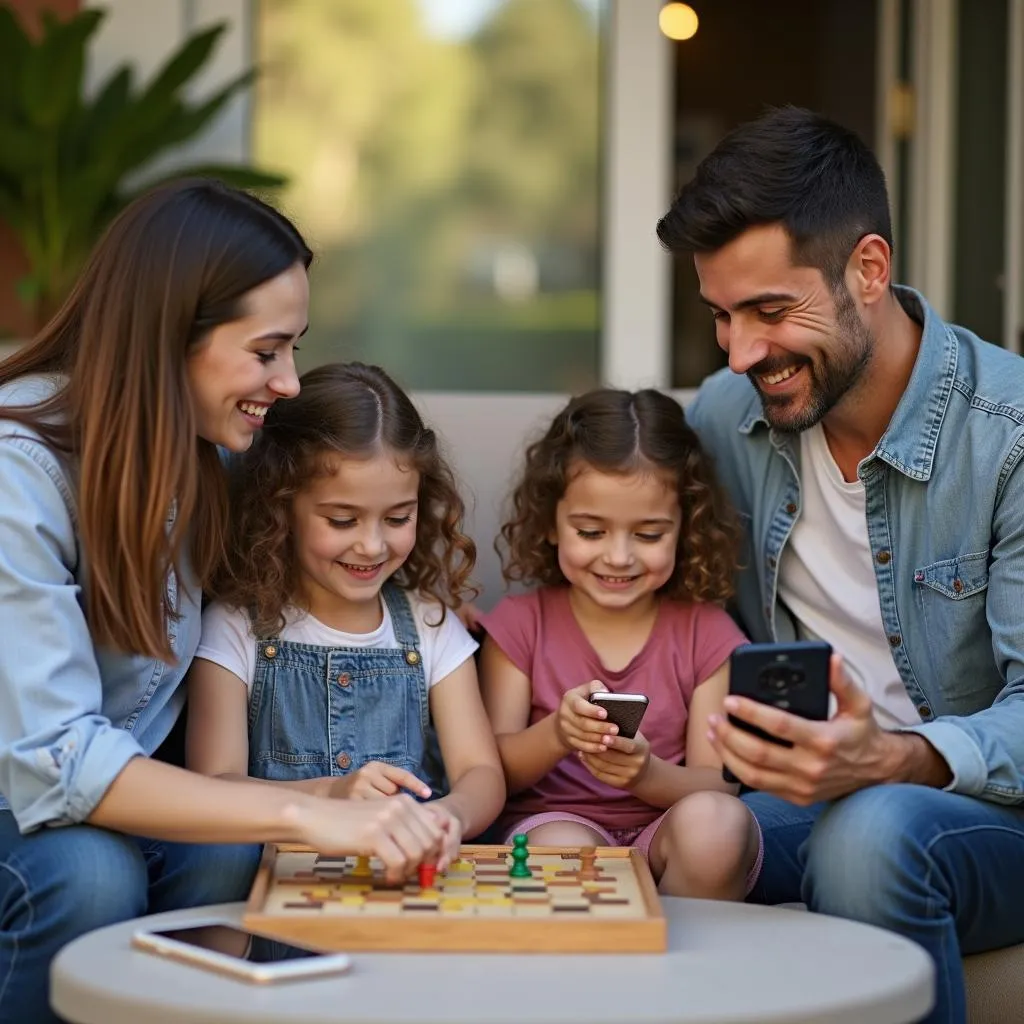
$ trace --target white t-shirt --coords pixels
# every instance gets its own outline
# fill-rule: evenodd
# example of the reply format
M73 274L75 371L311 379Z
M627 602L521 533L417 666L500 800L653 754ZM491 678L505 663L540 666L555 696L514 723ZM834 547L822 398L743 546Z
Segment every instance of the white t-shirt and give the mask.
M449 610L440 625L436 624L440 616L439 606L412 592L406 591L418 633L424 673L429 688L442 680L472 656L478 645L456 615ZM256 667L256 639L251 630L248 612L213 603L204 610L202 621L202 634L196 656L210 661L231 672L244 682L251 693ZM387 604L382 599L383 617L381 625L371 633L352 634L329 627L309 614L293 608L285 609L286 625L276 637L283 641L330 647L398 648L398 644Z
M843 658L850 678L868 693L874 704L876 721L884 728L920 723L920 717L908 695L894 662L882 621L877 586L867 528L863 482L846 482L832 455L820 424L800 434L802 509L782 555L779 571L779 596L796 618L801 638L827 640Z

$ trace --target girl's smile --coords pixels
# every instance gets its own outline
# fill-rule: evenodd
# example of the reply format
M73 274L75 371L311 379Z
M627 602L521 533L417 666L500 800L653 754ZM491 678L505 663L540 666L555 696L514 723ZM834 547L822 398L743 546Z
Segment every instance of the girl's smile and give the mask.
M366 457L332 456L324 472L312 478L295 497L292 508L295 552L299 569L300 587L307 610L324 624L351 632L371 631L379 623L381 612L378 597L381 586L405 563L416 543L419 473L398 462L391 452L385 451Z

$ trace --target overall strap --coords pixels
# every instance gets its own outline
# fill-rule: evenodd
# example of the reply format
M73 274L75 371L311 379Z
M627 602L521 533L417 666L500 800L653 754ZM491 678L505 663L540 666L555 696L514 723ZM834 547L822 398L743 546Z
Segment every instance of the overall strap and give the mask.
M389 580L382 588L382 594L391 616L396 640L405 653L406 661L413 666L421 665L422 659L419 649L419 636L409 600L405 590Z

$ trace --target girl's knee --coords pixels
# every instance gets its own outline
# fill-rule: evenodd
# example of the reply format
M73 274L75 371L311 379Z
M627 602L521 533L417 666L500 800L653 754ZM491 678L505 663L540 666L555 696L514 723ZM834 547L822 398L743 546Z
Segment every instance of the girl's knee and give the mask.
M535 846L558 846L573 847L603 845L604 841L599 833L580 823L567 821L561 822L556 821L542 824L528 832L528 842Z
M747 836L753 825L753 815L740 800L728 794L710 791L700 791L682 798L668 812L663 828L667 826L672 834L681 842L697 842L703 844L719 841L741 840Z
M662 890L672 894L721 898L740 898L746 886L746 876L757 854L759 839L756 823L748 809L738 799L727 794L704 791L686 796L670 809L655 838L651 851L651 866L663 881Z

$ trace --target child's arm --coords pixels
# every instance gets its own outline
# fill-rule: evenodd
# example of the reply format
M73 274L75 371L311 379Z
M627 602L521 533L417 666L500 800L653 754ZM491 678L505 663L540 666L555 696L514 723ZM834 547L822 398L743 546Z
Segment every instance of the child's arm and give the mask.
M233 781L244 780L271 786L289 788L317 796L334 798L388 796L405 789L422 796L429 796L429 791L415 775L395 766L372 763L347 776L285 781L254 779L248 774L248 694L245 682L229 670L202 657L196 657L191 664L187 677L189 711L186 735L186 763L188 768L201 774Z
M629 788L640 799L654 807L668 808L692 791L707 790L735 793L738 787L724 781L721 772L722 764L707 738L710 715L723 713L723 702L729 687L729 665L727 661L695 688L688 715L685 765L675 765L649 754L646 741L639 732L633 741L618 736L611 739L608 754L584 754L583 761L596 777L618 788Z
M558 710L528 727L532 700L532 685L529 677L513 664L491 637L484 641L481 663L481 678L484 703L495 735L509 791L514 794L533 785L551 771L558 762L573 751L600 751L600 736L612 727L603 722L608 713L587 701L590 693L606 689L600 682L594 681L567 691Z
M430 710L438 738L449 784L449 793L431 806L442 806L453 814L460 823L462 835L474 836L486 829L497 817L504 805L506 789L498 752L481 698L474 659L470 657L430 689Z

